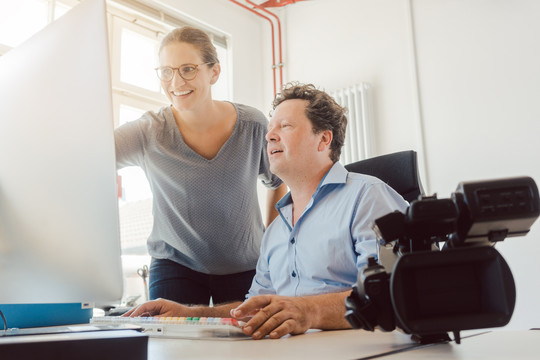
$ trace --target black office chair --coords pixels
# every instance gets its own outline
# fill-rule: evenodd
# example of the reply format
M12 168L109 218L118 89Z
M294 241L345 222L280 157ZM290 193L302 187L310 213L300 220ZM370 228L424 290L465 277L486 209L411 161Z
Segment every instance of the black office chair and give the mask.
M423 194L423 191L419 176L417 161L417 152L410 150L408 151L402 151L370 158L353 163L345 165L346 169L351 172L360 173L374 176L380 179L386 183L402 196L409 202L418 199L419 195Z

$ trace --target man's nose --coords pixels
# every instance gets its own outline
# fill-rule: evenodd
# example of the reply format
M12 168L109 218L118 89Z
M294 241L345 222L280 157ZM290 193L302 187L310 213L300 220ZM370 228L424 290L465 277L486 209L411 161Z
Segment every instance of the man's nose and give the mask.
M278 137L275 131L274 132L274 128L270 128L267 133L266 136L267 143L268 142L273 142L278 140Z

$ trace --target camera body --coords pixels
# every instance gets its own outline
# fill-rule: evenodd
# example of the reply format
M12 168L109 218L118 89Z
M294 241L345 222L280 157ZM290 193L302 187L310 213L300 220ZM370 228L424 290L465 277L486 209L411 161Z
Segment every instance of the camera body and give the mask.
M537 186L531 177L520 177L495 180L461 183L449 199L438 199L434 196L421 198L412 202L404 214L397 211L375 220L374 229L377 235L379 264L374 258L370 258L367 265L359 272L358 279L351 294L346 300L347 311L345 316L353 328L359 328L372 331L377 328L387 332L399 328L423 343L449 341L448 332L453 332L456 343L460 342L458 333L462 330L505 326L510 320L514 309L516 294L514 279L507 263L493 245L509 237L526 235L540 214L540 200Z

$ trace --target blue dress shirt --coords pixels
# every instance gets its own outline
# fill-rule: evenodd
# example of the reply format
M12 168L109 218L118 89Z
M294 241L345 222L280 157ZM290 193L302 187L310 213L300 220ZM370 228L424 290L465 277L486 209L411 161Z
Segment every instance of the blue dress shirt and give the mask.
M261 253L257 264L256 273L247 297L265 294L276 294L286 296L300 296L347 291L356 283L358 272L367 262L368 256L376 256L376 236L372 228L373 221L378 218L396 210L404 212L409 204L390 187L375 177L349 172L337 161L322 180L296 224L292 227L292 200L290 192L275 205L280 214L267 229L262 240Z

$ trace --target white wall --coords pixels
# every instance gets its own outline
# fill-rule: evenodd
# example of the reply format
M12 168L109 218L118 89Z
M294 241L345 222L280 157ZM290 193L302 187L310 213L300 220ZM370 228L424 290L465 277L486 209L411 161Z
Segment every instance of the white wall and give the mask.
M275 11L281 16L284 34L285 81L310 82L328 91L361 82L368 82L372 85L373 111L375 122L375 153L380 154L407 149L416 149L420 153L424 184L429 193L437 192L440 197L448 197L460 181L527 175L540 182L540 140L540 42L537 37L540 32L540 1L534 0L312 0L297 3ZM266 113L273 96L270 63L269 27L268 23L227 0L160 0L231 35L233 39L234 100L255 106ZM540 295L540 286L537 277L540 271L540 220L526 237L508 239L497 247L502 252L512 269L518 290L516 308L509 328L540 327L540 313L536 304Z
M429 191L438 193L440 197L448 197L460 181L527 175L540 182L540 40L540 2L535 0L312 0L288 6L286 10L287 64L288 80L311 82L328 91L365 80L373 85L376 140L375 151L380 154L406 149L416 149L425 155L426 175L423 180ZM507 260L515 277L517 289L517 305L509 327L520 328L540 327L540 312L537 305L540 294L540 261L536 260L540 252L540 220L526 237L508 239L497 247Z
M415 25L417 40L422 109L425 126L426 153L432 187L448 193L460 180L529 175L540 183L540 42L538 36L540 29L540 2L533 0L514 0L438 1L423 0L414 2ZM515 276L518 296L516 310L512 326L540 326L540 311L538 307L540 284L537 277L540 272L540 262L536 259L540 251L540 221L537 221L531 233L526 237L508 239L498 248L506 258Z

